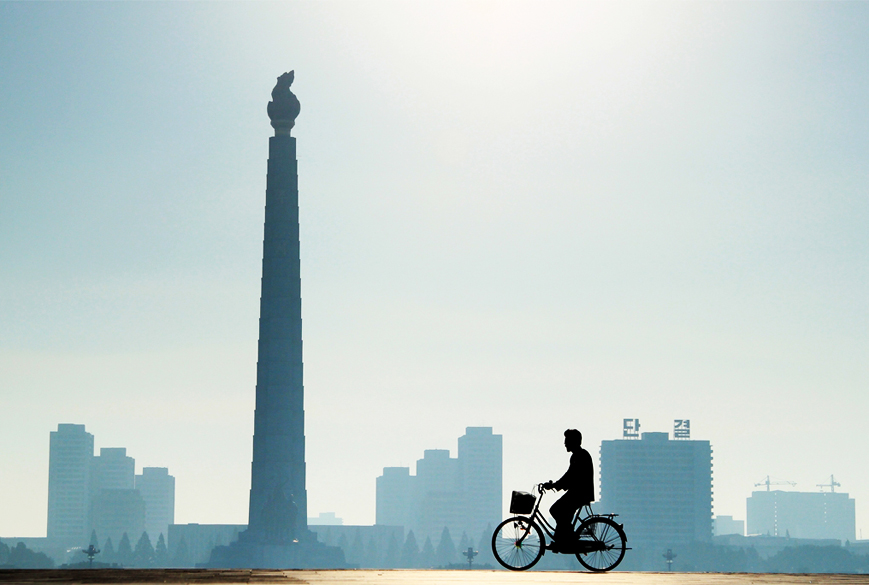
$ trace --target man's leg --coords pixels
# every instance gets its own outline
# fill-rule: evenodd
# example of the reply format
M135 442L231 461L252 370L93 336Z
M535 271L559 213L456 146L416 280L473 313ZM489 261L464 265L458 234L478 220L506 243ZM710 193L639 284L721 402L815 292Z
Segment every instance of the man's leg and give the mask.
M556 522L555 533L555 540L565 543L572 539L572 522L573 516L578 508L575 497L568 492L556 501L550 508L550 513Z

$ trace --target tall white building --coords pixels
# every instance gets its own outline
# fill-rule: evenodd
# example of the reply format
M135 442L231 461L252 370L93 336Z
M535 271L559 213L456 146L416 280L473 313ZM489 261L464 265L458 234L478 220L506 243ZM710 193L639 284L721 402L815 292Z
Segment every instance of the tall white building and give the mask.
M657 569L661 566L660 554L669 548L677 553L693 542L710 542L713 534L712 513L712 450L709 442L686 439L670 441L668 432L648 432L636 437L619 440L602 441L600 453L601 502L594 510L619 514L618 521L624 525L629 541L634 549L631 559L635 564L632 568Z
M94 436L86 432L84 425L70 424L58 424L58 430L50 432L48 504L48 516L47 537L67 546L81 546L87 543L88 527L89 493L91 462L94 450Z
M168 539L168 526L174 523L175 485L175 478L169 474L167 468L145 467L140 475L135 475L135 488L140 493L145 505L145 513L144 524L152 543L156 543L161 533Z
M413 530L418 543L422 543L429 537L436 547L444 528L448 528L454 543L458 543L463 533L475 541L486 527L494 527L502 518L502 436L493 434L491 427L467 427L465 435L458 439L458 458L452 458L448 450L425 450L423 458L416 462L416 475L411 475L408 467L384 467L383 475L377 478L377 502L376 521L378 525L404 526L405 531Z

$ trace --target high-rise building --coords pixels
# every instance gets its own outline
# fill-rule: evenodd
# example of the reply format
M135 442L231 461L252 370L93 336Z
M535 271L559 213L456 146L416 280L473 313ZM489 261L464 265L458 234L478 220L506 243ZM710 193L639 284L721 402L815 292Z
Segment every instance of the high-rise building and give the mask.
M91 462L94 451L94 436L85 431L85 426L76 424L58 424L58 431L51 431L50 438L48 501L48 516L47 537L69 546L80 546L86 543L88 527L89 494Z
M454 541L469 527L464 487L460 482L459 470L460 466L457 458L451 458L449 450L424 450L424 457L416 462L415 488L413 492L414 502L414 512L411 518L411 525L405 528L413 529L417 539L431 538L435 543L445 527L449 530Z
M167 537L168 527L174 520L174 479L165 468L145 468L140 476L135 476L135 460L126 454L126 448L101 448L99 456L94 456L94 436L85 431L85 425L59 424L58 430L50 433L48 536L56 545L67 548L86 544L92 531L96 531L101 543L110 537L116 546L125 532L132 541L139 538L147 526L151 540L155 543L161 532Z
M100 448L100 455L93 458L91 475L92 489L95 494L104 489L125 489L129 490L135 488L135 459L126 455L126 448Z
M491 427L467 427L465 435L459 438L458 458L451 458L448 450L425 450L423 458L416 462L416 475L410 475L410 469L405 467L387 467L376 481L377 502L376 521L378 525L403 526L406 531L413 530L416 540L421 543L430 537L433 543L438 543L444 528L448 528L453 541L458 542L464 532L473 540L488 527L494 527L501 520L502 484L502 436L493 434Z
M376 478L376 524L383 526L398 526L407 527L411 526L415 495L413 491L415 486L413 482L416 478L410 475L410 467L385 467L382 476Z
M602 441L600 453L600 478L601 502L594 510L620 514L617 520L623 524L633 550L632 556L634 568L659 569L661 551L671 549L676 552L693 542L710 542L712 537L712 451L709 441L681 440L670 440L668 433L648 432L635 439Z
M135 475L135 488L140 493L145 505L145 528L152 542L156 543L161 533L168 539L168 526L174 523L175 485L175 478L169 474L167 468L151 467L144 467L140 475Z
M458 439L458 458L460 466L460 473L471 531L469 535L475 537L488 528L494 529L502 519L502 498L503 474L502 470L503 450L502 436L493 434L492 427L467 427L465 435Z
M854 540L856 531L855 512L855 500L846 493L836 492L794 492L774 490L772 491L755 491L747 500L747 530L749 535L789 536L793 538L824 539L838 539L844 542Z

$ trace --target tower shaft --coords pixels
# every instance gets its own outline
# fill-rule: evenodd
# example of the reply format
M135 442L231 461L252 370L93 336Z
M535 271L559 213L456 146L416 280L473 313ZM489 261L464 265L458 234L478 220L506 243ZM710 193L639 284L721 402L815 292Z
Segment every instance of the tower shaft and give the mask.
M298 182L295 138L286 131L270 138L266 197L257 373L255 421L249 515L249 535L260 542L277 543L291 540L294 534L306 528L307 514L304 417Z

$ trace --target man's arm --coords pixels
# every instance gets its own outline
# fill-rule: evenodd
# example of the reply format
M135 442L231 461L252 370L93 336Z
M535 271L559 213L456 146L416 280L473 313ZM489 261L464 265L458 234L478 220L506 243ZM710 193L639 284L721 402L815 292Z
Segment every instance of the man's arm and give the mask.
M575 482L573 480L577 470L576 467L575 455L572 455L570 459L570 464L567 471L565 473L561 478L554 482L548 482L548 489L555 489L561 491L566 490L571 488Z

